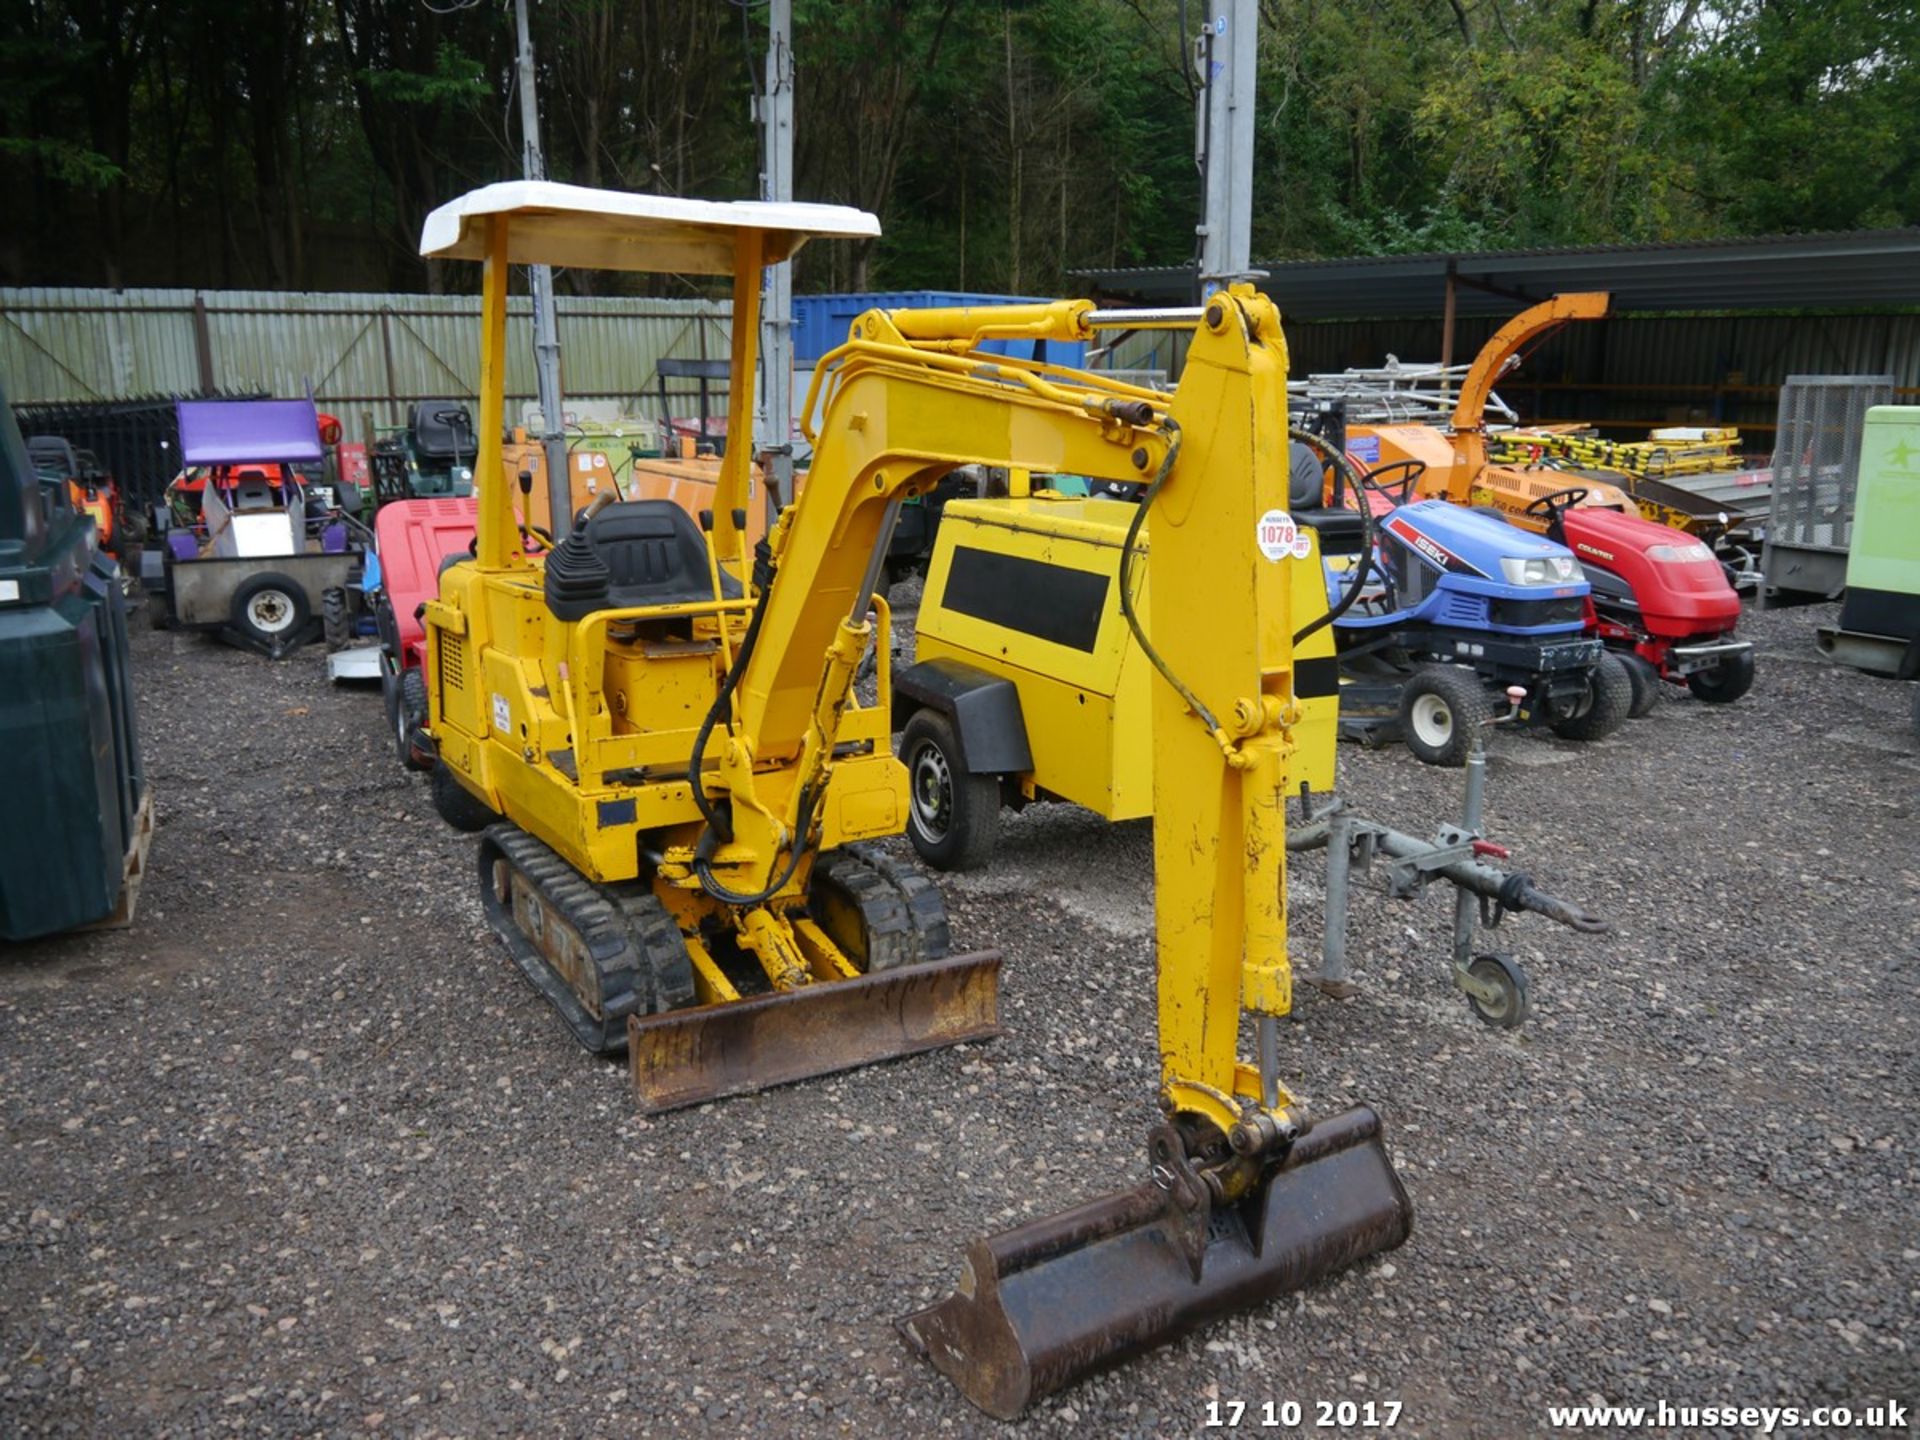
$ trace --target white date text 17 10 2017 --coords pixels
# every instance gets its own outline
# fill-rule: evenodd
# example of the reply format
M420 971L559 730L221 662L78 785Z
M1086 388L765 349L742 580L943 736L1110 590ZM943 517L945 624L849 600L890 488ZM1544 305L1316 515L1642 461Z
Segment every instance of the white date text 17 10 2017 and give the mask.
M1214 1400L1207 1402L1205 1427L1210 1429L1265 1428L1310 1428L1349 1431L1357 1429L1388 1430L1397 1426L1403 1407L1401 1401L1268 1401L1251 1403L1237 1400Z

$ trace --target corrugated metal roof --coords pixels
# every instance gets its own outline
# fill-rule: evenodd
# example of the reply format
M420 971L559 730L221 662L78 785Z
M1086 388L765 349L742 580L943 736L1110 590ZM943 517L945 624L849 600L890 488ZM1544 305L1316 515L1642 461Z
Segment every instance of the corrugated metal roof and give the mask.
M1893 374L1904 404L1920 399L1920 312L1891 315L1778 315L1632 316L1566 326L1533 352L1498 387L1503 398L1528 421L1580 420L1600 423L1642 437L1649 426L1667 423L1728 423L1740 426L1751 450L1767 450L1782 382L1790 375L1816 373ZM1291 376L1380 366L1391 354L1408 363L1431 363L1441 358L1442 324L1438 316L1292 322L1286 328ZM1168 331L1141 331L1124 339L1109 359L1115 367L1168 367L1182 342ZM1453 356L1457 363L1472 358L1497 327L1500 317L1473 316L1457 324Z
M1269 275L1261 286L1292 320L1437 315L1443 312L1449 267L1456 275L1456 313L1461 316L1505 314L1561 291L1605 290L1612 294L1614 314L1752 310L1826 311L1899 309L1920 306L1920 228L1698 242L1254 262ZM1190 266L1072 271L1098 293L1157 303L1190 299L1196 292L1196 269Z

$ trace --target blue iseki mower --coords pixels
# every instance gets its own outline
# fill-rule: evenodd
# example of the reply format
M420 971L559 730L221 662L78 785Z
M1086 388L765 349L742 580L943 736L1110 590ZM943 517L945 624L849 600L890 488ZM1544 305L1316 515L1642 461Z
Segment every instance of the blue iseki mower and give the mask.
M1591 741L1612 733L1627 717L1633 691L1626 668L1588 631L1589 583L1569 549L1493 516L1439 500L1402 503L1376 519L1361 494L1361 510L1306 508L1301 502L1317 500L1300 466L1295 521L1319 531L1341 668L1341 730L1348 737L1378 744L1397 730L1410 750L1425 764L1463 766L1482 727L1506 709L1505 692L1524 691L1515 719L1548 726L1566 740ZM1377 471L1367 488L1379 491Z

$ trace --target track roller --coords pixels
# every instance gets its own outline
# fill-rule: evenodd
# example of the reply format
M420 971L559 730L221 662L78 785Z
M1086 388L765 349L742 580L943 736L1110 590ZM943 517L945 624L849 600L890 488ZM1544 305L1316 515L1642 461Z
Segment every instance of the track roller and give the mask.
M640 886L600 887L588 881L549 848L513 825L502 823L487 828L478 849L482 907L522 972L559 1013L582 1046L601 1055L621 1052L628 1046L627 1018L691 1004L695 996L690 957L680 933L657 899Z

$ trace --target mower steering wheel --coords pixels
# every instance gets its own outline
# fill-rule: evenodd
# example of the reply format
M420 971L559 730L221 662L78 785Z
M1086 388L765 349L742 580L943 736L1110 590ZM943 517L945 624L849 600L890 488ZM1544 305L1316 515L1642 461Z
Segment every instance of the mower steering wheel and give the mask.
M1540 496L1527 504L1523 513L1542 518L1550 525L1557 524L1561 510L1575 508L1587 498L1591 492L1587 486L1572 486Z
M1398 506L1407 503L1413 485L1428 468L1426 461L1418 459L1404 459L1379 466L1363 475L1361 483L1366 489L1385 495L1393 505ZM1404 475L1395 481L1381 482L1380 477L1397 471L1405 471Z

